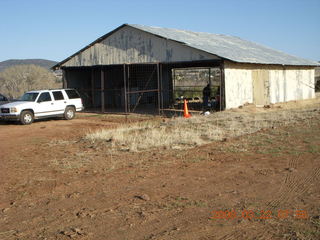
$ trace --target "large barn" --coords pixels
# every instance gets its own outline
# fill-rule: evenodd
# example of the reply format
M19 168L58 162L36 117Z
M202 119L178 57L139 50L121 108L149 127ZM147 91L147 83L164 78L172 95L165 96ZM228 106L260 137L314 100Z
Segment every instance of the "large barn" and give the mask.
M307 99L315 97L314 69L319 63L289 55L285 53L236 37L217 34L203 33L172 29L129 24L125 24L99 38L79 51L54 66L53 69L62 69L63 75L64 87L75 88L81 93L87 108L97 109L103 112L135 112L141 110L160 112L166 109L174 108L180 96L188 97L191 102L202 102L202 89L209 83L212 97L219 101L220 110L238 107L247 103L258 105L264 105L286 101Z

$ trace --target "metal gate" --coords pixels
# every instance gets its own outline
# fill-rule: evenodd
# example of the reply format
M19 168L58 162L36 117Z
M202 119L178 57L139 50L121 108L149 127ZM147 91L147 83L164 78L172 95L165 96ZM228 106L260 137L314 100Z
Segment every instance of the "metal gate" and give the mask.
M124 81L125 85L124 90L125 112L128 113L160 113L160 83L159 68L159 64L134 64L132 65L125 65L124 77Z

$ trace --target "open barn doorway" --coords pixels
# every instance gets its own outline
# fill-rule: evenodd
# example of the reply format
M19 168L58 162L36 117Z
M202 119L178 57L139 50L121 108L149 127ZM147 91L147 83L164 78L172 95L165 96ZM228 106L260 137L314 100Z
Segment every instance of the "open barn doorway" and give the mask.
M222 111L221 92L221 88L222 78L221 69L218 67L195 67L191 68L172 68L173 90L173 97L174 102L173 107L176 109L181 109L184 99L187 99L189 108L192 110L203 111Z
M181 112L184 98L188 100L190 110L199 111L218 111L224 109L224 88L223 65L219 62L202 62L151 63L111 65L97 66L76 68L70 67L64 68L64 77L65 87L69 87L77 89L80 93L82 97L87 111L110 113L135 113L160 114L168 112ZM209 93L205 100L203 91L207 86Z

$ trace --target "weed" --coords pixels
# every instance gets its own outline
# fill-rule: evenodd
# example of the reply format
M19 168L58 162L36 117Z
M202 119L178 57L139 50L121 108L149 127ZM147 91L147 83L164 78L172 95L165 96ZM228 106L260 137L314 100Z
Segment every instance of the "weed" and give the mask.
M161 208L163 208L167 210L181 209L185 208L196 207L201 208L206 207L208 206L207 202L206 202L199 200L192 200L186 197L183 197L179 196L174 198L169 199L166 203L161 206Z
M320 147L315 145L309 145L309 147L308 152L313 153L320 153Z
M216 113L209 116L194 116L189 119L177 118L171 119L164 123L157 121L147 121L131 124L127 124L115 129L104 129L87 134L84 138L92 142L101 141L111 144L112 149L127 151L144 151L162 147L167 148L176 149L191 148L212 142L253 133L266 128L301 122L301 120L307 120L313 117L318 117L317 112L312 109L304 109L295 111L284 110L277 112L250 114L228 111ZM252 141L254 145L267 145L274 144L274 137L263 133ZM233 152L247 152L246 147L240 146L233 146L227 150ZM283 149L269 149L270 154L279 154ZM291 136L288 132L282 130L281 135L286 138ZM309 151L318 152L318 149L314 148Z

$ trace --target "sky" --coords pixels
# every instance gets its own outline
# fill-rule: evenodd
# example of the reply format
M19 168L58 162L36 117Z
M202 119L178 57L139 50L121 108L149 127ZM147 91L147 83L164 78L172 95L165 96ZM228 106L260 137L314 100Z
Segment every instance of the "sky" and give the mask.
M320 61L320 0L163 0L159 1L147 0L117 0L111 1L105 0L0 0L0 61L11 59L20 59L39 58L57 61L61 61L76 52L96 39L125 23L171 28L236 36L248 40L300 57L312 60Z

